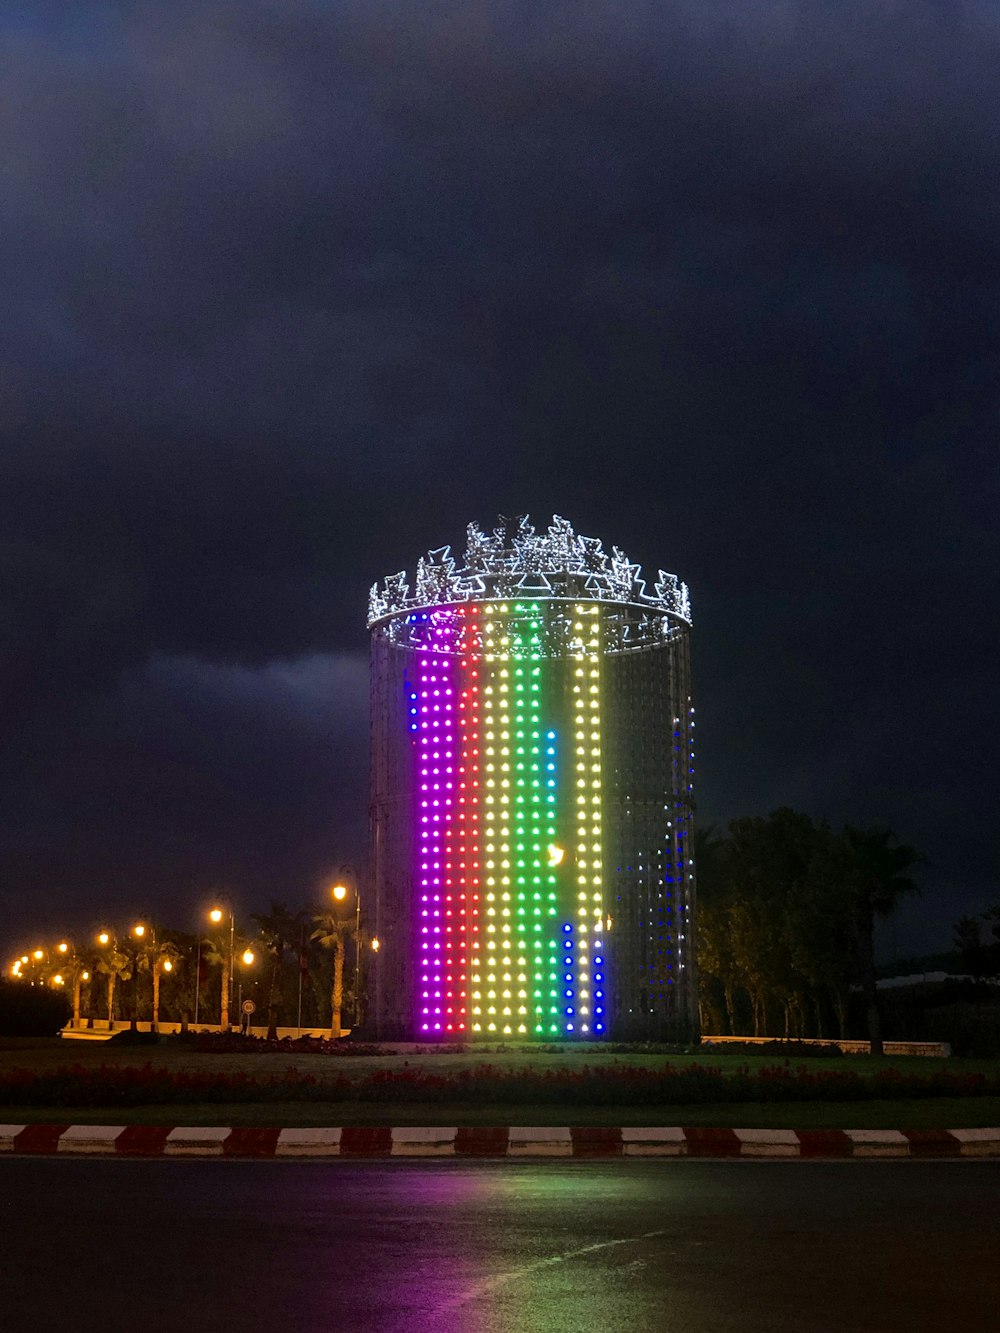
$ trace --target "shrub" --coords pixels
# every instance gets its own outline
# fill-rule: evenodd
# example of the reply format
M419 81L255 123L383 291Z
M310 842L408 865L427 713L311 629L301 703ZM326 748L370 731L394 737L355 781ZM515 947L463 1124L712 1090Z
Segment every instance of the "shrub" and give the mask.
M0 1036L15 1037L55 1037L72 1016L72 1005L64 992L7 980L0 980Z
M708 1040L702 1043L700 1050L747 1056L762 1056L786 1058L830 1058L843 1057L843 1051L839 1045L792 1039L787 1040L775 1039L767 1042L736 1042L714 1043Z
M215 1054L262 1054L277 1053L300 1054L320 1054L346 1057L359 1056L379 1056L391 1054L388 1050L378 1045L304 1035L298 1038L267 1039L235 1033L189 1033L169 1036L165 1040L174 1045L183 1045L200 1053Z

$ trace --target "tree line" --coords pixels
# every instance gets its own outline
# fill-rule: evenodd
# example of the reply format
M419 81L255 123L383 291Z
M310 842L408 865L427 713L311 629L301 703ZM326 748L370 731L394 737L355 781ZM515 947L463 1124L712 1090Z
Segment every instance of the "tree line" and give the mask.
M273 1035L278 1025L327 1029L339 1037L344 1018L355 1028L364 1021L364 957L373 942L359 934L351 901L322 910L291 911L285 903L272 902L269 912L251 914L244 928L231 910L215 909L204 934L176 930L143 918L120 930L105 929L86 940L65 939L26 950L7 968L7 975L23 983L63 989L70 1000L75 1027L88 1020L216 1025L227 1028L239 1019L241 999L251 1000Z
M963 916L953 926L953 943L959 953L963 970L976 981L1000 976L1000 903L996 903L978 917Z
M704 1033L847 1037L850 997L860 995L873 1054L882 1052L873 937L876 920L890 915L902 898L917 890L910 873L923 859L916 849L901 843L888 828L839 828L784 807L766 816L735 819L722 836L712 827L697 831L695 845L698 891L696 938L701 1028Z

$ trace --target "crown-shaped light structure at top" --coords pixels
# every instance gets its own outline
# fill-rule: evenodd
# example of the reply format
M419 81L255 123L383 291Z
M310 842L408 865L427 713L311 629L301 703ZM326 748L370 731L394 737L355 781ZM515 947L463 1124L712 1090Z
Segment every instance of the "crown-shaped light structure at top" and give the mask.
M445 604L518 597L545 598L573 598L631 604L691 624L689 590L676 576L659 569L654 591L649 593L639 565L632 563L617 545L608 555L599 539L577 535L569 521L554 515L546 532L538 533L526 516L502 520L489 535L474 523L468 524L466 549L460 566L447 545L430 551L418 561L412 590L404 571L371 586L368 626L398 615Z

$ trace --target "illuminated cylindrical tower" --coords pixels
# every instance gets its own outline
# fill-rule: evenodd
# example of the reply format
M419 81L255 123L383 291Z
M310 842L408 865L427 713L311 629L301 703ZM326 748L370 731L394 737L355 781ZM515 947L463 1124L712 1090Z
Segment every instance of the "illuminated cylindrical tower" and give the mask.
M694 878L692 855L693 727L689 656L690 609L687 588L662 570L652 593L622 551L583 537L558 516L541 535L523 517L486 534L471 524L461 565L444 546L419 560L413 587L402 572L372 588L372 758L371 859L375 904L372 930L381 945L372 965L372 1009L377 1034L384 1039L445 1040L692 1039L696 1025L692 941Z

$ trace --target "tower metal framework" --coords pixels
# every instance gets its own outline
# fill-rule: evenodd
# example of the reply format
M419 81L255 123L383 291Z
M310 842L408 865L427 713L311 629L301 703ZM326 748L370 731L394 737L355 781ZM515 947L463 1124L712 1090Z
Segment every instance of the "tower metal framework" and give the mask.
M692 947L695 876L692 852L694 717L690 689L690 605L687 587L661 570L652 592L622 550L576 534L567 521L556 516L541 534L524 518L503 522L489 535L472 523L460 563L445 546L420 558L412 586L403 572L373 586L370 597L372 738L371 859L379 953L374 970L373 1018L379 1037L424 1040L692 1039L698 1021Z

